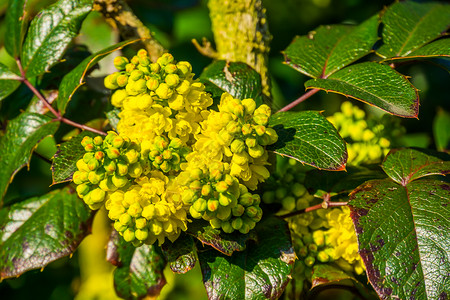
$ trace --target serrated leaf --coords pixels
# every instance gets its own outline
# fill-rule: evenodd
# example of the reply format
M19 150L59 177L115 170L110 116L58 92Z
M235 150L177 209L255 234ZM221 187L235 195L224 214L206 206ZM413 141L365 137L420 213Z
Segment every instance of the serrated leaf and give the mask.
M59 145L56 153L52 159L52 184L56 184L64 182L71 181L73 173L77 170L76 163L79 159L81 159L86 152L84 148L81 144L81 140L86 136L95 137L96 135L95 133L88 131L84 131L79 134L71 138L70 140Z
M261 78L258 72L246 64L241 62L227 62L223 60L215 61L205 68L199 78L207 87L212 92L215 97L220 95L222 92L226 92L238 99L242 99L251 98L255 100L258 105L262 104L262 89ZM208 87L209 83L213 87Z
M315 88L344 95L378 107L378 108L395 115L407 118L417 118L418 114L419 104L418 92L406 78L388 66L373 62L366 62L347 67L337 72L326 79L311 79L304 84L307 89Z
M15 73L9 70L8 67L0 63L0 101L7 97L8 96L17 89L21 82L21 77Z
M152 297L156 298L159 294L166 282L163 272L166 264L156 245L143 245L137 248L130 243L126 242L114 229L107 247L107 260L118 267L114 270L114 284L117 294L124 299L142 299L146 297Z
M381 18L383 24L382 37L383 43L376 52L384 58L391 57L405 56L431 41L443 35L450 25L450 5L436 2L420 3L412 1L397 2L390 6L384 13Z
M32 153L38 142L46 137L54 134L59 126L59 122L53 122L51 118L34 113L23 113L8 123L5 134L0 141L0 153L3 153L0 157L0 196L2 200L9 184L12 180L15 174L24 166L28 164Z
M49 263L65 256L72 254L85 236L90 233L93 213L78 197L74 190L69 188L59 189L42 196L31 198L22 202L0 209L0 279L18 276L26 271L44 267Z
M194 267L197 260L196 255L196 248L192 237L184 233L182 233L178 239L174 242L167 241L162 245L161 249L168 263L171 270L176 273L183 274L189 271Z
M212 228L207 222L199 221L195 221L189 225L187 233L195 237L203 244L208 245L214 248L218 251L228 256L232 255L234 251L242 251L246 249L246 243L250 240L256 241L257 239L254 231L250 231L250 232L246 234L242 234L238 232L234 232L230 234L225 233L221 230Z
M91 11L93 0L61 0L44 10L43 10L32 20L23 47L21 57L23 67L26 73L27 77L33 77L42 74L50 69L63 55L67 47L72 40L79 32L81 24L86 16Z
M295 258L295 254L290 239L289 230L285 221L275 218L269 218L257 224L256 229L258 236L258 242L254 244L249 244L244 252L235 252L231 257L221 254L214 250L199 251L198 254L203 276L203 280L208 294L208 299L278 299L289 281Z
M382 163L382 167L385 173L393 180L399 184L405 186L412 181L425 176L436 175L445 175L450 173L450 161L444 161L437 157L429 155L413 149L405 149L401 150L392 150Z
M267 147L268 150L280 155L289 157L319 169L330 170L344 170L347 159L347 153L345 143L331 123L323 116L319 112L309 111L301 112L279 112L270 117L269 124L278 133L278 141L274 144Z
M114 45L104 49L96 53L91 55L85 59L75 68L71 72L64 76L59 89L59 95L57 99L57 106L62 115L64 114L67 106L72 97L78 88L83 85L87 72L99 61L108 55L117 50L121 49L126 46L139 41L138 39L133 41L125 41Z
M119 116L120 110L116 108L113 108L115 109L109 111L105 113L110 125L111 125L112 128L117 131L117 127L118 123L120 120Z
M425 45L405 56L391 57L383 61L414 60L436 58L450 57L450 38L443 38Z
M306 36L296 37L284 52L285 59L285 63L308 76L315 78L325 78L360 58L370 53L373 46L378 39L377 30L379 23L378 16L374 16L358 26L342 25L320 26L316 30L311 32Z
M6 11L6 32L9 34L5 34L5 48L10 55L15 58L19 57L21 50L22 46L22 42L24 37L27 25L27 13L25 9L26 4L26 0L9 0L8 7Z
M438 151L442 151L450 149L450 131L447 129L450 128L450 114L442 109L439 109L435 118L433 122L433 133L436 146Z
M364 262L370 282L382 299L394 298L403 299L447 299L450 283L450 263L448 253L450 253L450 230L450 184L437 180L423 179L410 182L404 187L389 179L369 181L358 188L350 195L351 216L353 220L358 238L359 251Z

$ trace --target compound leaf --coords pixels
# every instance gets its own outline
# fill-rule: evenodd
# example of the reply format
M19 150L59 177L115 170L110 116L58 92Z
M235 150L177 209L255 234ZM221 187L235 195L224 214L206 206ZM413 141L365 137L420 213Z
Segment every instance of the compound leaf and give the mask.
M256 229L258 236L258 242L254 244L249 244L244 252L235 252L232 256L228 256L221 254L214 250L199 251L198 254L203 276L204 284L206 288L209 299L278 299L281 295L289 280L294 263L296 257L291 243L289 231L287 223L282 220L275 218L269 218L257 224Z
M31 198L4 208L0 210L0 262L0 279L15 277L29 270L45 267L49 263L65 256L72 254L85 236L90 233L93 215L92 211L78 197L74 190L70 188L63 188L38 197Z
M32 20L23 47L21 57L23 67L26 73L27 77L33 77L42 74L57 62L63 55L67 47L72 40L79 32L81 24L86 16L91 11L93 0L61 0L42 11Z
M25 34L27 23L27 13L25 9L26 4L26 0L10 0L6 12L6 32L9 34L5 34L5 48L9 54L15 58L19 57L21 50L22 46L22 42Z
M54 134L59 126L59 122L52 122L52 119L46 116L34 113L23 113L8 123L5 134L0 141L0 153L3 153L0 157L0 198L3 199L9 184L12 180L14 176L23 166L28 165L32 153L38 142L46 137Z
M417 118L418 114L419 104L418 92L410 82L405 77L394 70L389 66L373 62L366 62L347 67L333 74L326 79L311 79L304 84L307 89L316 88L341 94L375 106L385 111L398 116L409 118Z
M268 150L272 151L277 154L293 158L303 163L310 165L319 169L332 170L344 170L347 159L347 153L345 143L331 123L323 116L319 112L309 111L301 112L280 112L272 115L269 121L270 126L274 128L278 135L278 141L274 144L269 146Z
M20 84L20 76L15 73L11 71L4 65L0 63L0 101L4 99L18 88Z

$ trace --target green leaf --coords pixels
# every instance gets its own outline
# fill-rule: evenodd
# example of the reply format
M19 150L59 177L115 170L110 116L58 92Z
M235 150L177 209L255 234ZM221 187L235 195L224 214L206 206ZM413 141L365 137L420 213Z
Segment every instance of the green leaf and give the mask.
M379 298L373 293L373 290L371 294L363 285L363 284L356 280L354 277L335 267L330 264L316 264L313 269L312 276L312 285L310 293L308 294L308 298L314 299L313 295L317 295L328 288L337 288L340 286L344 286L349 287L353 294L359 296L359 299L375 299Z
M331 123L323 116L319 112L309 111L301 112L279 112L270 117L269 124L278 133L278 141L274 144L269 146L267 149L280 155L290 157L319 169L332 170L344 170L347 159L347 153L345 143Z
M197 238L202 244L210 246L214 248L218 251L228 256L232 255L234 251L242 251L246 249L246 243L250 240L256 241L257 239L254 231L250 231L248 234L243 234L236 232L229 234L222 232L221 230L212 228L207 222L199 221L195 221L189 225L187 233Z
M115 108L111 110L107 112L106 111L106 116L109 122L109 123L113 129L117 131L117 127L118 123L120 120L119 116L120 110L116 108Z
M422 47L412 52L406 56L392 57L384 60L384 61L412 60L425 59L439 57L450 57L450 38L443 38L425 45Z
M61 0L48 8L41 11L32 21L23 46L21 58L23 67L26 73L27 77L33 77L42 74L57 62L63 55L67 47L72 40L78 33L84 19L91 10L92 6L93 0Z
M65 256L72 254L85 236L90 233L93 213L76 194L71 188L58 189L42 196L31 198L22 202L11 205L0 210L0 253L0 279L15 277L29 270L45 267L49 263Z
M156 298L160 293L161 290L166 283L163 273L166 263L157 246L153 245L143 245L137 248L130 243L126 242L115 230L113 230L107 249L107 260L117 267L114 272L114 284L117 294L124 299L141 299L148 296Z
M450 131L448 130L450 127L450 114L442 109L439 109L435 118L433 122L433 133L436 146L438 151L442 151L450 149Z
M378 39L377 30L379 23L378 16L374 16L358 26L343 25L321 26L314 31L310 32L307 36L296 37L284 52L285 59L285 63L308 76L315 78L325 78L346 66L371 52L372 47Z
M25 35L27 23L27 13L25 9L26 5L26 0L9 0L8 7L6 11L6 30L7 34L5 34L5 48L9 54L15 58L19 57L22 47L22 42Z
M125 41L114 45L104 49L96 53L91 55L85 59L75 68L71 72L64 76L59 89L59 95L57 99L57 106L62 115L65 113L67 105L78 88L84 84L84 80L89 70L90 69L97 64L97 62L113 52L133 43L134 43L140 40L135 40L131 41Z
M394 298L403 299L446 299L449 293L450 279L448 275L450 271L450 263L448 254L450 253L450 230L450 184L437 180L423 179L410 182L404 186L398 184L389 179L369 181L358 188L350 195L351 214L358 238L359 251L364 262L370 282L382 299Z
M7 97L9 95L17 89L21 82L20 81L21 77L15 73L9 70L8 67L0 63L0 101Z
M57 184L59 183L71 181L73 173L77 170L76 163L79 159L81 159L86 152L84 148L81 144L81 140L86 136L95 137L96 135L95 133L88 131L84 131L79 134L73 137L68 141L63 143L58 146L58 150L52 159L52 184Z
M222 92L226 92L238 99L242 100L248 98L254 99L258 105L262 104L262 90L261 79L259 73L245 63L239 62L227 62L223 60L214 62L204 69L199 78L205 85L207 87L207 91L212 91L213 97L220 96Z
M192 237L184 233L182 233L175 242L166 241L162 246L162 251L166 259L169 264L171 270L176 273L183 274L191 270L195 265L197 259L196 256L196 248Z
M52 119L46 116L33 113L23 113L8 123L5 134L0 141L0 198L3 199L9 184L12 180L14 176L23 166L28 165L32 153L39 141L54 134L59 126L59 122L53 122Z
M429 155L413 149L405 149L401 150L392 150L382 163L382 167L385 173L393 180L399 184L405 186L412 181L425 176L436 175L445 175L450 173L450 161L444 161L440 158Z
M382 39L383 43L377 51L378 54L385 58L390 57L406 56L415 50L435 39L443 35L450 25L450 5L436 2L422 3L411 1L397 2L390 6L384 13L381 18L383 26L382 35Z
M281 295L289 280L296 256L290 240L289 230L286 222L277 218L269 218L257 224L256 229L258 236L258 243L248 245L246 250L242 252L236 252L230 257L213 250L199 251L198 254L203 276L204 284L206 288L209 299L278 299Z
M311 79L304 84L307 89L316 88L341 94L375 106L385 111L398 116L409 118L417 118L418 114L419 104L418 92L410 82L405 77L386 65L373 62L366 62L347 67L337 72L326 79Z

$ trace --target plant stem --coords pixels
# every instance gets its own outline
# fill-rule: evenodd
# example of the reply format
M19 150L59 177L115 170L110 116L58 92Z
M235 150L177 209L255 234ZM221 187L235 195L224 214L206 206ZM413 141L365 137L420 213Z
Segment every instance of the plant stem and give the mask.
M323 202L313 206L300 210L278 216L280 218L285 219L283 218L288 218L294 216L308 212L323 208L326 209L330 207L335 207L344 206L348 205L348 202L331 202L330 199L329 194L324 195L324 200Z
M319 89L311 89L300 97L287 105L279 110L278 112L282 112L287 111L291 109L302 102L310 97L319 91Z
M19 59L16 59L17 64L20 72L21 73L21 77L20 81L22 81L33 93L40 101L42 101L49 111L56 117L54 120L59 121L78 128L96 133L102 135L106 136L105 132L95 129L85 125L80 124L65 118L57 111L54 109L42 93L37 89L33 85L27 78L24 70Z

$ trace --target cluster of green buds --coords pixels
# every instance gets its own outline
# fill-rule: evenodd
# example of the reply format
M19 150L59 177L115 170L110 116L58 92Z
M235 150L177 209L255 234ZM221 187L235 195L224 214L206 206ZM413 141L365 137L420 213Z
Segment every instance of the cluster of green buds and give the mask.
M347 141L348 159L348 163L354 165L358 165L362 163L376 163L381 161L383 157L387 154L392 146L392 143L399 139L405 132L404 128L399 123L398 118L394 118L386 114L381 117L376 117L366 118L366 113L358 107L353 105L348 101L342 103L340 111L327 118L338 130L340 135Z
M178 179L181 185L185 187L182 197L184 203L190 206L189 212L192 217L198 219L202 218L210 222L212 228L221 228L224 232L229 233L237 230L244 234L249 232L262 217L262 211L259 206L260 200L258 195L252 195L244 185L240 184L237 179L226 172L223 162L216 162L204 167L208 170L206 171L201 168L193 168L181 173Z
M167 53L163 54L155 63L151 62L146 50L141 49L130 60L122 56L114 58L114 65L119 71L107 76L104 81L106 88L115 90L112 100L112 104L121 108L124 100L128 96L136 96L141 94L150 95L144 101L148 102L153 100L167 102L170 98L172 102L179 96L188 93L193 82L192 66L189 62L185 61L176 62L171 54Z
M77 186L76 190L78 194L86 203L92 209L98 209L103 205L106 196L108 192L112 192L118 189L126 189L131 183L129 178L137 178L142 174L144 166L140 160L139 145L130 141L127 137L120 136L113 132L109 132L104 139L100 136L93 138L85 136L81 143L86 152L82 159L78 160L76 164L78 169L73 175L73 181Z
M153 169L157 169L162 171L166 173L173 171L180 171L180 164L186 161L185 157L190 151L188 147L184 146L183 142L178 138L173 138L169 140L166 136L157 136L152 140L144 140L141 144L141 153L142 157L148 157Z

